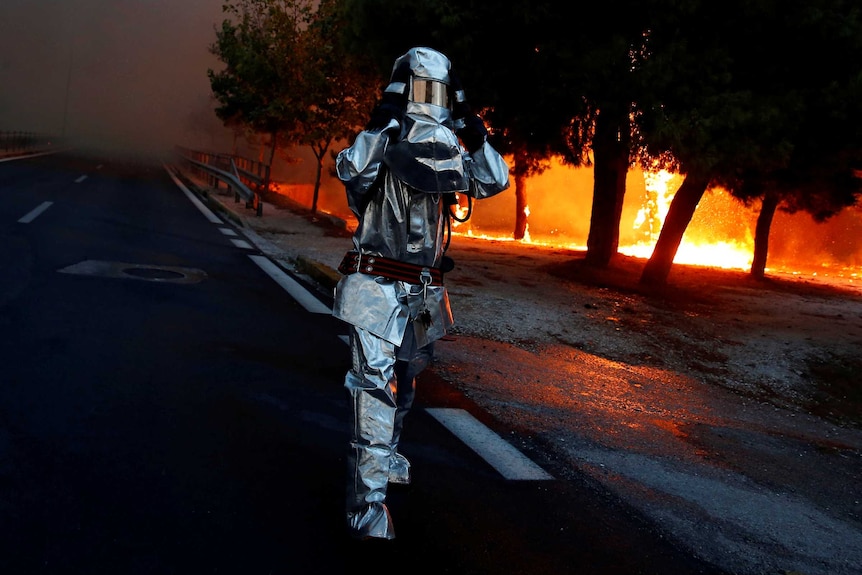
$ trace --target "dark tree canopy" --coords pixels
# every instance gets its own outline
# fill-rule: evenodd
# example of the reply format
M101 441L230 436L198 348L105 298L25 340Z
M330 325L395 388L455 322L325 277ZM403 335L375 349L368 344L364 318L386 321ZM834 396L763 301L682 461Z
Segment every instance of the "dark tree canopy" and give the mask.
M769 199L763 206L771 210L783 199L815 214L825 205L851 205L859 191L851 169L859 158L861 118L857 96L862 59L860 10L845 0L758 2L736 1L729 4L691 3L686 10L653 10L657 15L649 34L650 55L645 59L642 73L660 89L654 92L655 100L643 103L639 127L650 155L671 154L682 173L696 179L698 186L684 186L673 200L691 208L670 211L642 281L649 284L663 284L685 227L706 187L719 184L742 199ZM759 221L757 237L764 252L769 226ZM756 255L752 272L761 275L765 257Z

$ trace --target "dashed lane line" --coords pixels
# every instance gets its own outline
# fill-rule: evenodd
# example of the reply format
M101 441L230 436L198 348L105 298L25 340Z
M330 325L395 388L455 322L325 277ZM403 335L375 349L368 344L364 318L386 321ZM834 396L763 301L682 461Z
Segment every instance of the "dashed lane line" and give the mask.
M51 206L54 203L50 201L45 201L37 207L24 216L19 219L18 222L26 224L30 223Z
M74 181L77 184L81 183L87 179L88 177L87 175L83 175L79 177Z
M464 410L449 408L425 408L427 412L462 441L499 472L506 480L553 480L552 476L519 451Z
M243 239L231 238L231 242L237 247L243 249L256 249L252 245Z

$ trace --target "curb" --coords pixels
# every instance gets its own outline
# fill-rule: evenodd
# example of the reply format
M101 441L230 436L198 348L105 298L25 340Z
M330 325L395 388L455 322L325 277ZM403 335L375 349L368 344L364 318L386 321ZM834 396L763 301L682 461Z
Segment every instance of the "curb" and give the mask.
M294 258L285 255L285 259L292 262L297 272L308 277L324 289L331 292L341 278L341 273L324 263L300 255ZM236 212L226 205L216 194L212 194L210 190L202 187L183 173L180 169L176 167L175 171L185 184L197 194L207 206L214 210L240 227L254 231L254 226L248 223L247 217ZM336 217L321 213L319 217L328 219L334 225L345 228L347 223ZM260 245L255 246L262 249ZM296 203L297 208L301 207Z
M323 263L311 259L304 256L298 256L295 261L297 271L306 275L328 290L334 289L342 276L338 271Z

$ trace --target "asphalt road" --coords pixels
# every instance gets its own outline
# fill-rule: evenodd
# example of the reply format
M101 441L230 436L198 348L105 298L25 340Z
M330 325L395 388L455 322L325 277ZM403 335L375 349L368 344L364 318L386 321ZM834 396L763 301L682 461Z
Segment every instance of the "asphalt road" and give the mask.
M343 522L347 404L341 385L348 360L343 327L328 315L308 312L249 257L260 256L229 223L209 221L158 164L82 155L53 155L0 163L0 483L0 574L310 574L382 572L402 568L454 574L672 574L719 573L663 540L645 519L587 478L511 480L429 415L428 407L459 408L485 419L475 406L441 381L427 380L405 429L404 452L414 464L414 484L391 489L389 500L398 538L390 542L355 542L346 537Z

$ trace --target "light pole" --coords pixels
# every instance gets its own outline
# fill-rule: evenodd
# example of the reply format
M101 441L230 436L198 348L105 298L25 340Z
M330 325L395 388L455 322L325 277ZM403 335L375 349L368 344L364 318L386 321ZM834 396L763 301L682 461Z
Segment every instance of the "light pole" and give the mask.
M70 44L69 53L69 61L67 73L67 78L64 102L64 107L62 129L62 139L65 140L66 134L67 121L71 82L73 59L73 45Z

